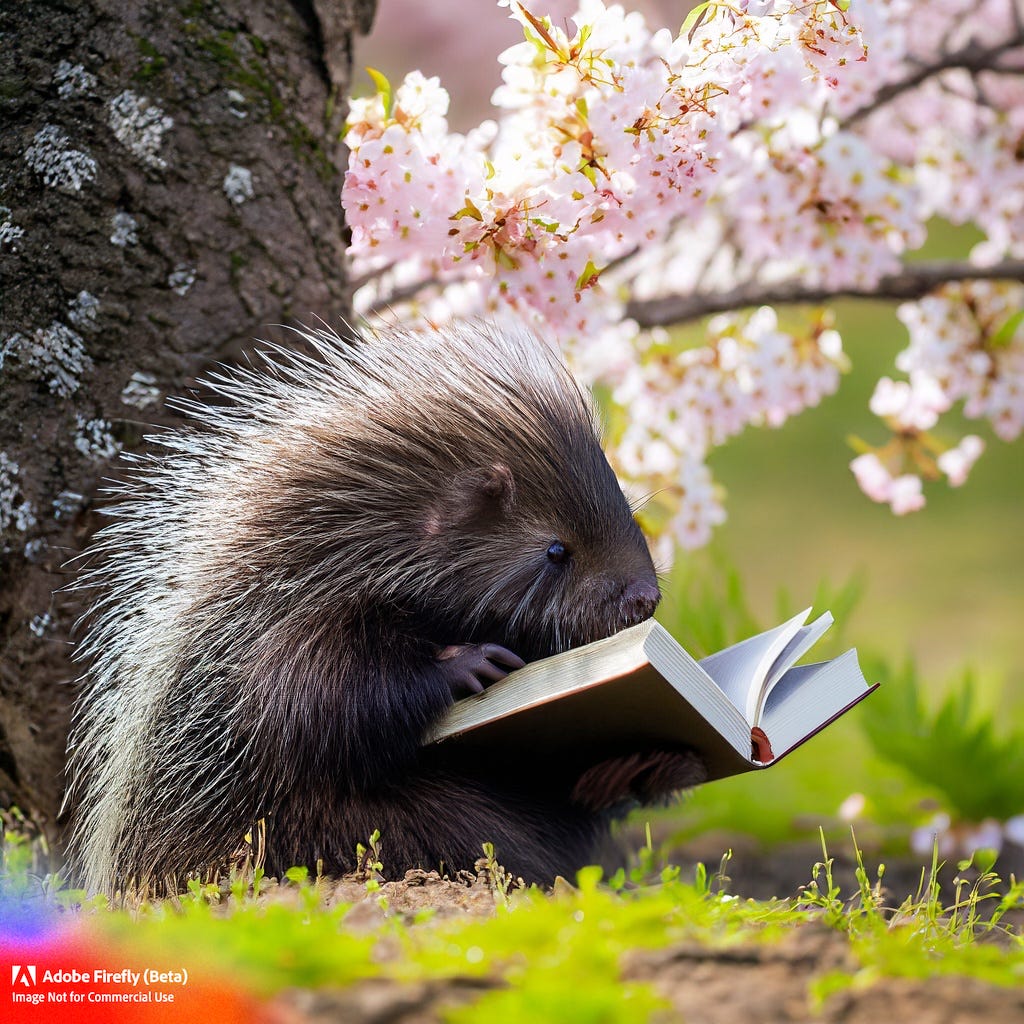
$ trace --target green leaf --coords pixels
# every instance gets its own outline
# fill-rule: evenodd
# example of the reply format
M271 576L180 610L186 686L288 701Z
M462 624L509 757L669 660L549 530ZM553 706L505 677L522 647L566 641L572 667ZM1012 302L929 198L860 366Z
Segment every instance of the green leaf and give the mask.
M581 291L594 282L599 276L601 272L592 261L588 260L587 264L577 280L575 287L577 292Z
M500 247L495 247L495 259L498 266L510 270L515 270L520 266L513 256Z
M988 342L989 347L996 348L1007 347L1011 342L1016 332L1024 320L1024 308L1009 317L990 338Z
M391 118L393 107L393 94L391 84L385 75L379 71L370 67L366 67L365 70L372 80L383 102L386 118Z
M680 29L679 36L689 35L698 25L708 10L716 5L712 0L707 1L694 6L684 20Z
M478 221L482 221L483 217L482 213L469 197L466 197L465 206L454 214L450 219L460 219L464 217L470 217Z
M858 455L871 453L877 451L876 447L865 441L857 435L851 434L846 437L847 445L855 451Z
M558 48L557 44L550 34L544 22L539 19L523 6L519 5L520 13L526 18L547 47L553 52L558 52Z

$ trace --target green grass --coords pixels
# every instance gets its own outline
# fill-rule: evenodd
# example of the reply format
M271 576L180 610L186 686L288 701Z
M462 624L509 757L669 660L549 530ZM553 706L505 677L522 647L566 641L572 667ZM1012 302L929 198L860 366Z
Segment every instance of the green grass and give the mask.
M331 900L332 887L301 872L277 888L250 876L222 888L194 885L187 896L111 911L95 900L77 913L98 949L127 951L148 961L199 966L266 999L286 989L343 988L366 979L386 979L397 985L433 981L476 979L473 1001L444 1014L454 1024L487 1018L509 1022L548 1020L608 1022L653 1020L665 1003L650 985L623 977L627 957L681 945L717 950L772 946L809 927L832 929L850 951L848 969L812 971L807 997L819 1002L840 989L892 977L931 978L941 974L975 978L991 985L1014 986L1024 981L1024 939L1008 918L1024 910L1024 884L961 864L952 900L943 903L938 882L942 868L934 858L916 893L888 905L881 886L884 869L869 873L857 848L857 889L845 894L833 877L832 862L823 842L822 860L809 869L809 883L799 900L748 901L727 895L724 877L701 868L687 880L672 866L657 868L651 848L642 851L635 871L603 881L597 867L581 871L575 887L559 884L553 893L494 886L492 916L379 913L350 925L351 906ZM18 872L25 845L8 833L0 879L0 916L26 894L38 893L38 883ZM387 911L386 891L369 878L366 899ZM58 901L66 908L81 896L65 891Z

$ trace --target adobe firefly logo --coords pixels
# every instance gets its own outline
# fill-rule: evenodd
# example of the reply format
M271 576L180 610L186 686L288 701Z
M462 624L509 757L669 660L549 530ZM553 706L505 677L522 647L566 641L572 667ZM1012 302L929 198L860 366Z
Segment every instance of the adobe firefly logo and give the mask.
M11 972L12 979L11 984L13 985L20 984L26 987L36 986L36 965L12 965Z

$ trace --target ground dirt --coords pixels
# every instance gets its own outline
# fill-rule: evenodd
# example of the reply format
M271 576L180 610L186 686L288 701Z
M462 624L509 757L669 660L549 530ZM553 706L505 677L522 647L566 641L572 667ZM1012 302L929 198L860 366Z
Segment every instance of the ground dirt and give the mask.
M794 929L782 943L714 948L689 942L656 951L636 950L622 964L623 979L648 983L671 1005L663 1019L691 1024L756 1021L766 1024L813 1021L840 1024L975 1024L1021 1024L1024 1020L1024 992L955 976L919 980L879 977L864 980L816 1005L809 994L812 983L830 971L856 972L857 965L845 937L814 921ZM445 1009L472 1002L502 982L495 979L467 978L401 983L376 978L339 990L289 991L278 997L271 1010L280 1020L300 1022L359 1021L363 1024L425 1024L442 1021ZM428 907L445 916L486 917L494 912L494 895L486 880L456 882L417 870L381 887L390 913L410 918ZM748 853L730 865L730 891L743 895L794 896L816 859L811 846L801 845L758 858ZM345 922L354 929L373 928L383 913L376 898L368 901L363 881L341 880L330 899L355 903ZM916 890L920 866L908 863L890 866L887 876L913 887L888 891L895 904ZM852 865L840 862L835 865L840 884L852 883Z

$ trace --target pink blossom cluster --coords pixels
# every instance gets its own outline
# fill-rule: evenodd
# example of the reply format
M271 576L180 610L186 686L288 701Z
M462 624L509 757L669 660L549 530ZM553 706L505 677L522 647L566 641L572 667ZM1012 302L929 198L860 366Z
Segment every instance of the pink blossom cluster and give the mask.
M962 400L964 414L971 419L988 418L996 435L1006 442L1017 439L1024 428L1024 284L1005 282L975 281L946 285L921 301L902 305L897 313L910 332L910 345L896 358L897 367L908 375L911 389L916 393L935 396L927 399L941 412Z
M351 250L360 273L416 258L430 269L440 270L439 255L445 251L454 213L459 209L469 188L478 187L483 175L479 151L463 137L449 133L446 118L449 98L436 78L427 79L416 71L409 73L392 98L380 92L368 98L351 101L347 138L351 151L343 198L349 227L352 232Z
M815 123L795 116L765 139L748 131L734 141L733 158L738 161L722 191L728 195L730 230L743 239L742 260L777 278L795 278L836 291L851 287L870 288L884 275L899 270L901 253L924 243L925 229L919 218L917 193L909 179L893 173L892 165L856 134L838 130L822 138Z
M1005 282L975 281L946 285L918 302L902 304L897 313L910 331L910 345L897 357L896 366L907 374L907 380L880 379L871 400L871 410L886 421L894 435L886 445L862 454L850 464L861 489L874 500L890 504L898 514L924 506L921 477L945 476L951 486L961 486L985 446L980 436L969 434L948 448L931 434L941 415L961 401L966 417L989 420L996 435L1007 442L1017 439L1024 428L1024 285ZM910 471L896 474L894 469L910 464Z
M938 216L957 224L974 223L986 236L975 253L978 263L992 262L1006 254L1024 255L1024 162L1018 157L1024 132L1024 59L1021 47L1024 17L1014 0L949 0L927 6L915 0L895 0L890 4L866 4L858 19L874 63L876 44L887 40L885 84L902 81L931 64L944 70L925 77L913 88L900 90L887 102L879 105L870 94L861 93L854 109L875 107L858 128L870 145L914 178L920 198L920 219ZM852 86L860 75L845 80Z
M936 449L936 444L929 437L919 438L913 435L902 434L878 449L862 453L851 462L850 467L861 490L874 501L889 505L894 514L903 515L924 508L923 475L932 480L943 474L950 486L960 486L965 482L971 469L984 450L984 441L975 434L966 435L954 446ZM916 471L899 471L909 462Z
M749 316L725 315L711 319L706 344L679 352L666 348L649 352L648 358L631 366L613 393L615 402L630 411L629 423L609 454L625 480L657 489L660 513L671 524L663 536L687 549L707 544L713 527L724 520L721 489L715 485L704 462L707 453L748 426L779 425L836 390L843 358L840 338L834 330L818 327L804 337L780 330L774 309L764 306ZM667 559L667 548L658 552Z
M861 490L874 501L889 504L894 514L902 515L922 508L925 503L921 478L913 473L894 473L877 453L869 452L856 457L851 463L851 469Z
M701 544L724 515L720 493L703 462L710 449L749 424L774 425L834 390L843 355L837 334L816 329L808 339L780 331L770 309L710 323L707 345L681 354L628 318L631 303L678 296L748 295L793 283L823 295L872 291L903 270L905 254L923 244L932 217L976 225L985 236L971 256L979 265L1024 255L1024 24L1012 0L731 0L699 5L677 32L649 27L641 16L600 0L582 0L571 18L552 18L515 0L504 0L525 38L499 56L503 80L492 99L495 116L464 136L448 130L448 96L439 81L412 71L394 91L378 75L376 95L353 102L347 139L351 153L343 196L352 242L357 309L430 320L511 313L559 340L576 370L588 382L603 381L629 412L615 455L625 476L675 496L668 517L672 539L689 547ZM1012 439L1021 432L1021 342L1017 328L1002 331L1024 299L1015 285L965 283L901 308L912 342L897 364L909 379L880 381L871 405L895 431L888 445L865 449L853 467L863 490L900 514L923 505L922 476L962 483L984 443L972 435L952 447L931 433L941 413L962 400L967 416L988 418L999 438Z
M751 117L767 107L782 116L800 93L823 97L842 71L864 56L857 32L832 2L716 5L685 34L649 30L641 16L595 0L583 0L571 33L513 3L510 14L523 24L525 39L502 54L503 81L492 100L503 116L465 137L447 132L447 96L438 82L413 72L396 91L353 102L347 141L352 151L343 197L350 226L356 277L383 268L408 286L472 282L480 313L505 305L537 324L553 329L566 344L583 343L622 320L623 305L615 290L602 287L601 273L641 248L658 244L699 217L725 177L719 170L760 160L771 179L766 187L791 189L791 201L772 200L799 237L774 241L791 255L807 250L803 266L825 277L833 222L844 217L853 224L842 258L857 264L860 224L870 222L869 236L884 235L901 204L854 199L820 158L807 154L804 139L776 141L775 150L754 153ZM871 173L876 184L887 179L851 159L851 175ZM378 286L363 297L371 303L382 293ZM850 148L853 141L827 144Z

